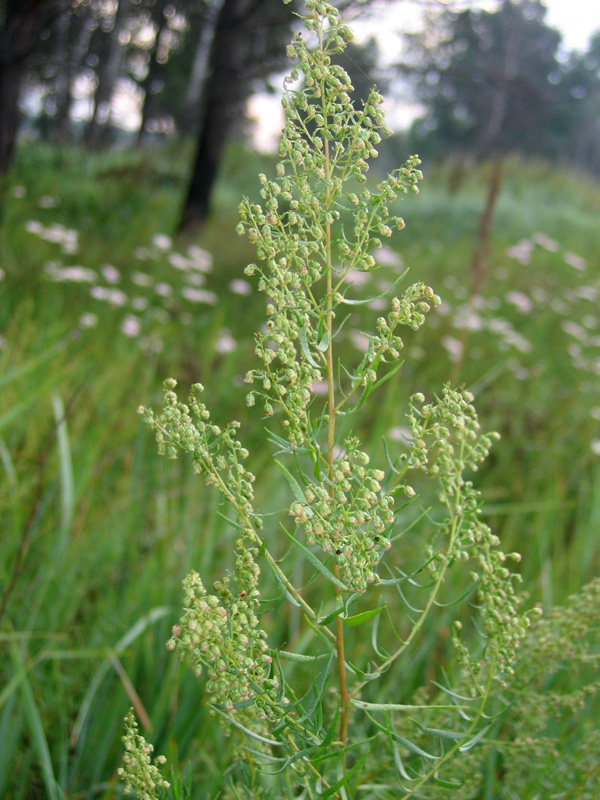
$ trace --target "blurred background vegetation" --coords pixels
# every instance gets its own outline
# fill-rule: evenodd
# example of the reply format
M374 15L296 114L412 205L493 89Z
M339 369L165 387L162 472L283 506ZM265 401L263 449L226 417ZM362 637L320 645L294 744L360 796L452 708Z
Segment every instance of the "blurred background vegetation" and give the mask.
M209 580L228 562L233 535L219 515L217 498L200 487L186 462L158 459L151 435L135 414L138 404L157 405L163 378L203 382L217 419L241 419L261 502L269 509L286 506L289 488L273 470L261 420L244 406L243 374L254 362L253 332L264 323L264 300L242 275L255 253L234 233L240 196L257 194L256 173L273 171L277 158L259 138L282 127L276 106L267 99L279 90L295 7L268 0L1 0L0 13L0 799L118 797L116 777L124 712L133 703L148 737L176 768L193 775L193 797L217 797L237 747L212 725L200 684L163 646L180 609L180 579L193 567ZM363 417L361 435L379 456L406 434L405 404L412 391L434 393L448 378L474 391L482 424L503 434L477 481L484 498L483 512L508 551L520 550L526 590L548 613L598 572L600 552L600 35L591 36L586 51L567 52L538 0L503 0L483 11L479 3L421 3L422 23L395 56L379 50L376 38L361 37L344 62L361 97L375 80L387 94L392 116L405 109L411 123L383 144L372 170L379 175L419 151L425 161L422 194L398 204L408 226L382 253L380 271L354 277L354 290L373 301L356 309L340 343L349 360L360 358L384 292L408 266L410 279L429 282L444 301L420 334L406 336L405 368L382 388L377 413ZM440 613L399 685L387 683L398 704L436 674L448 646L447 619ZM272 641L285 642L297 636L297 617L267 614ZM500 771L493 769L482 799L504 798ZM557 723L556 735L568 749L575 726L573 715ZM553 690L577 687L577 675L550 675ZM597 720L598 704L592 696L578 712L578 719ZM370 3L347 5L359 29ZM274 543L301 584L303 567ZM407 516L407 524L427 506L427 488ZM390 20L400 20L408 3L389 3ZM246 116L259 108L258 125Z

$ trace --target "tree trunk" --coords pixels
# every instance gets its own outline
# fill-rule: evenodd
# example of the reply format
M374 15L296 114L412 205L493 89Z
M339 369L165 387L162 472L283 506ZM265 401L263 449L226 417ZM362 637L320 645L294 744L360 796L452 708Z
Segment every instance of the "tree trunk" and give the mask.
M143 79L140 85L144 93L141 109L141 115L140 126L137 134L136 147L141 147L145 135L147 122L149 121L152 105L150 101L151 88L154 81L159 73L159 66L156 60L157 41L160 35L160 29L157 34L155 43L149 53L148 75Z
M198 135L196 157L179 227L179 233L205 221L210 211L210 197L224 149L234 123L241 112L242 102L246 94L238 61L239 55L243 50L243 41L249 35L244 25L243 20L247 5L246 0L224 0L218 14L208 60L208 70L210 78L206 86L203 114Z
M477 242L474 248L470 264L471 286L470 298L479 294L483 282L486 258L489 251L492 226L498 197L502 186L503 168L503 157L498 157L493 163L489 179L486 205L480 217L479 229Z
M0 34L0 177L6 173L10 164L18 128L19 118L18 104L21 82L25 68L27 58L35 45L39 32L44 21L44 12L57 5L56 0L6 0L4 26Z
M56 139L61 144L65 144L69 136L69 123L70 101L72 74L71 67L72 67L68 44L71 17L69 13L69 0L60 0L62 13L57 25L59 57L57 68L57 85L56 100L57 104L56 123Z
M212 0L209 4L205 17L202 21L200 34L196 48L185 99L186 116L188 117L190 127L195 128L201 118L202 110L202 97L208 76L211 47L219 14L223 5L223 0Z
M98 148L105 142L110 116L110 102L119 74L123 53L123 47L119 39L119 35L125 18L129 10L131 0L119 0L113 28L109 35L110 39L108 56L100 63L98 71L98 84L94 98L94 113L88 130L87 145L91 148Z
M59 65L57 96L57 118L56 122L57 134L57 141L61 144L65 144L69 140L70 130L71 92L73 79L79 73L82 63L88 54L92 37L98 23L94 16L88 11L81 21L68 12L70 0L61 0L66 10L67 20L60 19L59 35L61 44L62 61ZM73 41L68 42L69 35Z

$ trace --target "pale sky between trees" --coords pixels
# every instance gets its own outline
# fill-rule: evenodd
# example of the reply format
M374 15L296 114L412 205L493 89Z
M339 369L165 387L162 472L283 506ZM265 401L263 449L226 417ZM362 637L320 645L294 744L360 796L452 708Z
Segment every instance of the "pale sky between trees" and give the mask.
M364 12L351 24L359 41L374 35L379 45L383 59L393 63L401 43L403 31L418 29L422 15L422 10L428 0L415 0L411 7L411 0L397 0L396 4L387 1L380 4L374 0L369 9L369 20L363 20ZM567 51L585 49L591 36L600 29L600 0L542 0L548 11L546 20L549 25L558 29L563 34L563 46ZM254 134L254 142L260 149L269 150L274 148L283 122L279 97L260 94L250 99L249 113L257 122ZM387 103L390 124L396 129L407 128L416 113L416 106L404 103ZM465 7L494 9L498 0L465 0ZM455 6L458 0L447 0Z

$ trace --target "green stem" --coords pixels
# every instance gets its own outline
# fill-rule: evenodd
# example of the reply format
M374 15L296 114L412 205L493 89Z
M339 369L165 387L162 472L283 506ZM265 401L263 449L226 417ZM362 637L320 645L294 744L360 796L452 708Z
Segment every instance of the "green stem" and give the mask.
M385 671L393 662L397 660L408 647L417 633L421 628L425 619L428 615L435 602L438 593L445 579L445 574L450 562L450 555L452 552L458 531L458 516L453 516L450 534L450 539L444 562L439 574L437 582L430 595L427 604L412 627L408 636L401 646L378 667L378 671ZM355 698L366 683L367 681L357 682L351 693L350 699Z
M429 781L432 776L437 774L441 766L445 763L449 761L460 748L472 735L477 725L482 718L489 695L496 668L496 657L494 653L491 660L487 683L481 698L481 702L476 714L465 734L463 739L459 740L442 756L436 761L434 766L416 783L411 788L411 790L402 796L402 800L407 800L414 795L423 785Z
M326 268L326 321L328 337L328 345L326 353L326 359L328 390L328 428L327 451L329 485L328 489L331 499L335 496L333 476L336 407L335 403L333 353L333 300L334 294L332 272L331 223L327 220L325 228ZM346 750L348 739L349 696L346 671L343 621L339 614L336 618L336 643L340 705L340 721L339 736L343 749L343 770L346 774ZM325 201L325 209L328 216L332 204L331 181L331 166L327 123L328 115L325 99L327 90L323 79L321 85L322 108L324 121L323 136L324 144L323 151L326 192ZM319 48L323 51L322 30L319 26ZM334 586L336 601L342 591L339 587ZM339 578L339 567L334 561L334 575Z

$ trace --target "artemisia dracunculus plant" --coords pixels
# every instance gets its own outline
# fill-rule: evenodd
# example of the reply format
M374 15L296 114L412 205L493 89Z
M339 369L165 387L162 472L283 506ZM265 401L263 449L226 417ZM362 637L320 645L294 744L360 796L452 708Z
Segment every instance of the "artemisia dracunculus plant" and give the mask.
M275 797L391 798L444 797L450 788L466 798L473 772L472 754L504 707L502 698L517 645L527 628L527 618L519 614L513 576L495 538L479 516L478 495L464 474L485 458L494 435L481 434L470 394L447 387L431 403L417 393L407 409L411 431L405 446L376 466L355 432L379 386L401 367L402 328L418 329L439 299L429 285L397 281L388 294L388 311L376 320L364 357L356 363L342 363L336 350L348 312L358 302L349 278L357 272L376 270L381 243L405 226L396 212L400 198L415 191L422 177L416 156L372 187L366 175L381 139L392 132L385 125L381 96L374 87L360 107L353 106L351 78L335 61L353 35L329 3L307 0L302 32L287 47L294 66L285 82L283 101L286 118L275 176L259 175L261 201L242 200L238 230L256 246L257 260L245 268L267 298L267 327L255 336L257 365L247 373L247 405L257 407L271 425L269 439L291 498L279 517L263 515L255 506L254 477L245 465L247 455L237 421L221 427L214 424L200 384L193 386L187 403L179 401L173 379L166 380L163 411L140 410L155 431L160 452L174 459L181 452L191 454L192 469L225 500L235 540L235 556L230 570L209 588L195 571L184 580L184 612L167 645L205 679L206 698L222 722L246 739L242 755L251 768L238 770L232 796L262 797L268 786ZM476 607L474 627L462 640L460 621L453 625L455 681L436 664L432 672L445 678L407 698L402 666L439 621L457 599L444 593L449 572L463 569L461 597ZM300 610L305 629L302 652L287 651L267 639L268 615L261 608L261 570L270 572L285 600ZM408 481L411 473L423 472L438 484L437 503L406 536L402 536L420 501ZM314 576L309 590L297 584L277 558L280 537L297 550ZM347 652L350 630L357 653Z

